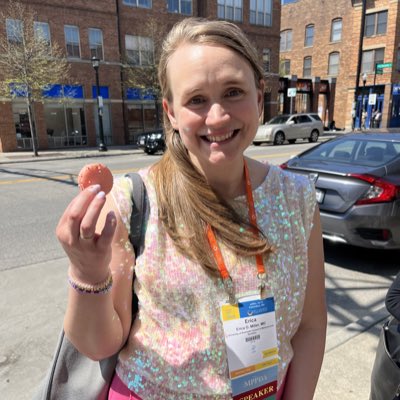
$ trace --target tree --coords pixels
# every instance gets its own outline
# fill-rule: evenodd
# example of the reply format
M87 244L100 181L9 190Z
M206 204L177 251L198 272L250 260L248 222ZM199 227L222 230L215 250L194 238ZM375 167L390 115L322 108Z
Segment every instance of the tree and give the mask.
M36 101L42 101L45 97L44 90L55 84L67 81L70 71L70 67L65 57L64 52L56 42L50 41L43 27L38 21L37 14L32 8L14 0L10 0L6 11L0 12L0 26L6 26L6 36L0 36L0 93L2 97L13 98L23 96L26 100L34 155L38 156L36 127L34 116L34 106Z
M135 51L127 51L123 65L125 74L124 83L125 89L132 87L139 88L146 92L153 97L155 105L156 115L156 123L158 128L160 126L159 115L159 100L161 96L161 92L158 80L158 64L162 43L168 30L167 26L154 19L149 19L144 28L142 40L142 43L137 44L139 50Z

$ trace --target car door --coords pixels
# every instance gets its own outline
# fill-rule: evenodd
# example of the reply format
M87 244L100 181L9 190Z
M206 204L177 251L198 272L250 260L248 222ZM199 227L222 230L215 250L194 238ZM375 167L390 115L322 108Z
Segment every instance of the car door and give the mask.
M296 139L298 134L298 117L296 116L291 116L287 121L285 125L285 136L286 140Z
M312 120L309 116L305 115L302 115L298 116L298 121L299 131L297 138L309 138L312 130Z

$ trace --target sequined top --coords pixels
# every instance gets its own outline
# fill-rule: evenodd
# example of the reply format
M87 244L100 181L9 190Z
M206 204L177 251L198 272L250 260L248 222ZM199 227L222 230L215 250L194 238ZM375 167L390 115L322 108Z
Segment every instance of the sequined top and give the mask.
M145 400L232 399L222 324L220 318L220 303L227 299L220 279L211 277L198 265L178 253L158 218L156 194L148 169L140 172L146 186L150 207L150 214L145 233L145 250L136 260L134 289L139 299L139 316L135 321L126 344L120 353L116 370L118 375L128 388ZM253 191L258 224L276 250L265 259L269 286L275 297L279 356L278 389L281 384L293 355L290 342L300 323L307 279L307 244L311 229L315 203L315 193L308 179L283 171L278 167L271 165L263 183ZM221 251L230 274L235 284L237 293L246 293L256 290L257 284L255 257L239 257L225 246L220 244ZM123 221L129 231L131 207L130 203L131 179L121 177L114 185L113 193ZM246 196L240 196L233 200L233 206L243 216L249 215Z

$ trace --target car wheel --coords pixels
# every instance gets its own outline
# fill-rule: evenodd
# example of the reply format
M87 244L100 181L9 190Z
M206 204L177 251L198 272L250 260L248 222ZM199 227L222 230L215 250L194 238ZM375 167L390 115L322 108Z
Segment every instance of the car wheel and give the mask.
M261 142L253 142L254 147L255 146L257 146L261 145Z
M318 130L313 130L311 133L311 134L308 140L309 140L310 144L311 143L317 142L319 137L319 133Z
M292 139L288 140L289 144L294 144L296 141L296 139Z
M285 140L285 136L283 132L277 132L274 139L274 145L281 145L283 144Z

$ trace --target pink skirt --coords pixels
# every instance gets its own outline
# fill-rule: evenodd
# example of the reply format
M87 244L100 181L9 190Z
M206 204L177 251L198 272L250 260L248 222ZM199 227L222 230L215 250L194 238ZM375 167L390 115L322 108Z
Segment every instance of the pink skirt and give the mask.
M141 398L127 388L127 387L116 374L115 374L111 384L110 390L109 391L108 400L142 400ZM280 400L282 397L284 389L284 382L283 382L276 396L276 400Z

